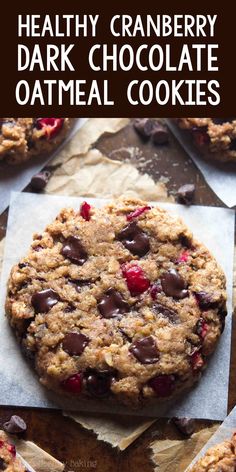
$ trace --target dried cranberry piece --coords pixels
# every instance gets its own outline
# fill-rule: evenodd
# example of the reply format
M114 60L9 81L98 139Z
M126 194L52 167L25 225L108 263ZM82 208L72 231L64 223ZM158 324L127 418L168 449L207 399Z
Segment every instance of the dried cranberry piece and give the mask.
M175 376L173 375L166 375L162 374L164 375L160 375L153 378L149 381L149 384L154 391L158 397L165 397L169 396L173 393L175 384Z
M62 127L64 123L64 118L38 118L36 121L36 128L39 129L44 129L45 133L45 136L49 139L50 139L58 134Z
M134 265L128 265L122 266L122 273L126 280L128 288L132 296L135 296L140 294L144 292L148 289L150 285L150 281L149 280L146 276L142 268L136 264L132 264Z
M76 394L80 394L82 389L82 382L83 378L82 373L77 373L73 375L64 380L61 384L62 387L65 391Z
M177 259L176 262L176 263L180 264L178 263L186 263L188 261L189 257L189 252L190 251L187 250L183 251Z
M16 449L15 445L11 444L10 443L7 447L8 451L12 454L13 457L16 457Z
M196 325L196 333L203 339L204 339L206 335L209 328L209 326L207 322L203 318L199 318Z
M86 201L82 203L80 209L80 215L87 221L89 221L91 216L90 215L90 211L91 207Z
M197 371L201 370L204 364L204 361L201 353L199 350L195 350L190 356L190 361L193 371L197 372Z
M156 300L157 294L162 292L162 288L160 283L156 283L154 284L150 287L150 294L153 300Z
M138 217L143 213L151 209L151 207L149 206L146 206L138 208L137 209L127 215L127 217L126 217L128 221L132 221L131 220Z
M203 128L193 128L193 132L194 140L196 145L201 147L202 146L209 144L210 140L209 136L207 132L207 128L205 127L201 127Z

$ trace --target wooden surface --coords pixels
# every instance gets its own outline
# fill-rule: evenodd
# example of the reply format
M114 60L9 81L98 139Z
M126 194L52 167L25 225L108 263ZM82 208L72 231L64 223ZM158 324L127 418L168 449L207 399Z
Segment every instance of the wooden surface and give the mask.
M38 410L0 407L0 425L13 414L17 414L23 417L29 426L25 437L36 442L40 446L66 464L66 472L79 471L114 472L122 470L122 472L152 472L154 469L150 459L150 451L148 447L153 440L159 438L181 438L175 427L166 420L161 420L156 423L125 451L120 453L106 444L97 440L95 434L87 431L72 421L64 417L58 412L47 410ZM152 176L154 180L159 180L161 175L168 179L166 185L170 194L175 194L177 188L184 183L195 183L196 189L195 204L218 206L224 206L205 182L202 176L193 163L172 136L168 147L158 148L150 142L144 143L135 132L131 123L115 135L103 135L94 146L113 159L127 160L133 163L141 172L145 172ZM236 379L234 374L236 365L236 356L234 347L236 343L236 329L233 329L233 334L229 402L229 410L236 404ZM7 220L7 211L0 218L0 239L4 237ZM198 421L197 430L205 426L210 422ZM136 150L130 154L128 149Z

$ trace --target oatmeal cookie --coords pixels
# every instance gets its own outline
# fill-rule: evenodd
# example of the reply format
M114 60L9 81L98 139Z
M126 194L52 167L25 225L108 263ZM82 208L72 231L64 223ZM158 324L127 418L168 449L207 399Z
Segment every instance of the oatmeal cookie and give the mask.
M69 130L73 120L68 118L0 118L0 160L5 160L11 164L18 164L27 160L34 156L50 153L54 149L62 142Z
M236 435L234 434L231 439L223 442L209 449L204 456L195 463L193 467L189 469L189 472L236 472Z
M223 162L236 162L236 118L179 118L175 120L181 128L189 131L193 137L194 143L202 152L203 156L207 159L213 159Z
M226 293L225 288L225 276L210 252L193 238L192 234L180 219L157 207L151 207L141 200L119 199L101 209L93 208L84 201L79 211L64 209L42 234L36 234L29 253L12 269L8 284L6 312L26 354L32 358L41 381L47 387L63 394L78 397L109 397L138 408L148 402L169 398L190 386L199 378L209 356L215 348L224 326Z
M27 472L27 470L23 464L20 460L16 455L16 449L14 445L10 443L6 434L2 431L0 431L0 471L11 472Z

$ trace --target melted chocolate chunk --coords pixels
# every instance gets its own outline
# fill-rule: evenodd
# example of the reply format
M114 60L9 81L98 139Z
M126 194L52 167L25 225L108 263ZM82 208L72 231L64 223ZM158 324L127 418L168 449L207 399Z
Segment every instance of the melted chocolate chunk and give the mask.
M86 387L89 393L95 396L100 397L107 396L110 392L110 387L112 382L115 377L115 371L113 370L107 370L99 371L95 369L88 369L84 376L86 385Z
M169 133L167 127L165 126L161 123L155 120L153 125L153 129L151 134L154 144L160 145L167 144L169 140Z
M7 465L3 459L1 457L0 460L0 470L4 470L2 471L6 470L7 466Z
M20 417L16 415L13 415L8 422L5 422L3 426L4 431L11 434L17 434L25 432L27 428L27 426L24 420Z
M68 282L73 285L74 285L75 289L79 292L80 292L80 289L84 286L88 285L92 282L91 281L90 279L68 279Z
M157 348L156 343L153 337L149 336L138 340L134 342L130 345L129 350L138 360L140 362L143 364L151 364L156 363L159 359L159 352Z
M83 352L89 342L89 338L83 334L75 332L71 332L66 334L62 342L62 346L63 350L67 352L70 355L80 356Z
M174 419L173 417L173 422L182 435L186 437L189 437L194 433L196 425L195 420L191 418L186 418L188 417L181 418L175 417Z
M171 269L163 274L162 274L161 278L161 282L162 288L164 292L167 296L170 296L178 299L182 299L188 296L188 291L186 288L186 283L185 281L178 272L174 269Z
M19 263L18 266L20 269L24 268L30 264L26 263Z
M150 250L150 246L149 239L147 234L141 230L135 221L133 221L128 225L118 234L118 238L127 249L134 255L141 257L145 255Z
M74 263L78 265L83 265L86 261L88 257L88 255L83 246L79 238L73 236L69 236L65 241L63 245L62 252L61 250L62 255L70 260Z
M31 302L34 308L36 313L46 313L56 304L57 304L60 299L59 295L52 289L48 289L38 292L34 293L31 299Z
M225 326L225 319L227 315L227 311L226 304L225 302L224 305L221 307L220 308L218 312L218 315L220 319L221 323L221 333L223 333Z
M174 324L175 323L178 321L178 317L177 313L173 310L164 306L164 305L157 303L155 304L154 304L153 308L156 313L160 314L164 317L168 319L170 322Z
M233 139L231 142L229 149L232 150L236 150L236 139Z
M206 310L211 308L215 308L218 306L218 302L212 299L212 295L204 291L200 291L198 292L194 292L199 306L201 309Z
M125 313L129 312L130 308L128 303L124 301L120 293L114 289L113 288L109 288L106 293L100 300L98 304L98 308L101 314L104 318L111 318L116 317Z
M183 246L189 249L193 249L192 242L192 240L188 237L185 235L181 234L179 238L179 240L182 245Z

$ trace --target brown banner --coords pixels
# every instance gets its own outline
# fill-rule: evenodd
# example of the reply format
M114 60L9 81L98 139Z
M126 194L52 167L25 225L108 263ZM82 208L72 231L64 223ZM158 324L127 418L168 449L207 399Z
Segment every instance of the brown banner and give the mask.
M232 39L235 19L230 8L207 5L202 2L195 7L188 2L180 2L177 7L171 7L170 1L157 6L127 7L125 3L113 4L109 7L91 3L87 5L69 0L62 6L55 1L27 2L23 0L12 8L10 3L8 10L2 11L0 19L1 77L0 97L3 116L82 116L86 117L147 116L229 116L236 110L233 49Z

